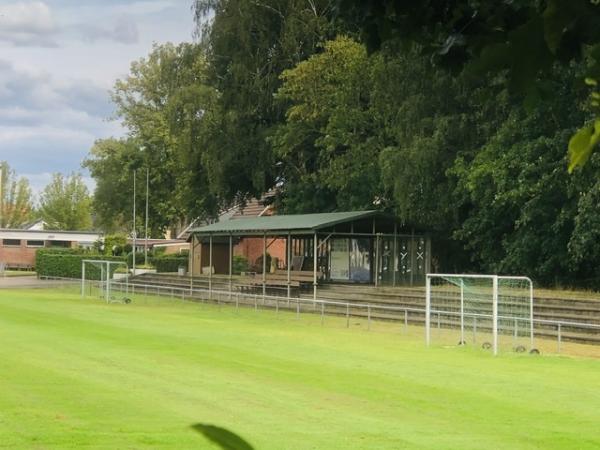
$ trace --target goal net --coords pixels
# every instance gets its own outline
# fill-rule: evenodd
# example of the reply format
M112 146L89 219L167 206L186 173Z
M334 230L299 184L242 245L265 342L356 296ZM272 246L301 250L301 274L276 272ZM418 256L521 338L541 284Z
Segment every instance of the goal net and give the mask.
M499 349L511 349L518 352L533 350L533 286L531 280L526 277L498 276L492 275L428 274L426 280L426 340L428 346L433 340L443 344L462 345L480 345L484 348L490 348L496 355Z
M81 272L81 296L84 297L90 296L100 298L104 300L108 303L115 302L125 302L128 291L128 267L126 263L121 261L91 260L83 260ZM117 272L119 268L124 268L123 279L116 282Z

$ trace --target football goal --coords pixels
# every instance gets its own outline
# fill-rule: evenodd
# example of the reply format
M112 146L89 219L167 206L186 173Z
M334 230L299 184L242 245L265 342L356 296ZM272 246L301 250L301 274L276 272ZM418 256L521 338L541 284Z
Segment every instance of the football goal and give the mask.
M111 283L114 279L115 273L119 267L125 267L124 283L119 283L119 290L123 291L123 284L125 287L125 294L128 294L128 276L127 278L128 267L126 263L121 261L91 260L82 260L81 296L86 297L87 295L96 296L103 299L108 303L117 302L122 303L127 301L127 297L112 295Z
M428 274L426 278L426 342L428 346L435 338L441 343L447 343L455 345L480 345L484 348L491 349L495 355L500 349L511 349L517 352L537 352L534 347L533 306L533 283L528 277L512 276L451 274Z

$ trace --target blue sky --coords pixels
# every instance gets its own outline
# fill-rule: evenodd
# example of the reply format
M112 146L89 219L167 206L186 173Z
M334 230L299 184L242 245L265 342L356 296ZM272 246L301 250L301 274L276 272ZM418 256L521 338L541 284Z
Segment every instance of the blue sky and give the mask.
M194 27L190 0L48 0L32 1L0 0L0 160L5 160L20 174L28 177L35 191L39 191L49 180L53 172L81 171L80 164L96 139L123 135L124 131L118 122L110 120L113 110L108 93L116 79L126 76L131 62L147 55L154 43L191 41Z

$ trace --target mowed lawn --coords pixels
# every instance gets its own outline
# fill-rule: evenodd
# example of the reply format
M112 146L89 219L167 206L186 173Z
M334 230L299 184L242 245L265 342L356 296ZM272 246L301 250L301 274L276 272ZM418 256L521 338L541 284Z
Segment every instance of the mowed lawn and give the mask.
M259 311L202 305L146 304L139 298L129 305L107 305L96 300L81 300L77 295L51 290L0 291L0 447L20 449L77 448L131 449L142 448L186 449L215 447L189 427L195 423L206 423L228 428L245 438L257 449L399 449L406 448L505 449L600 448L600 360L504 354L496 358L480 350L465 348L425 348L422 339L397 332L344 328L345 321L327 318L323 328L317 317Z

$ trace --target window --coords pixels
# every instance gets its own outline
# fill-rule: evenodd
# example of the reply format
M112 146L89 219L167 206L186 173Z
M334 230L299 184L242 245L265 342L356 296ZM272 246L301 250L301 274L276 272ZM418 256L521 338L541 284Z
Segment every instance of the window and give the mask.
M43 240L28 240L27 243L27 247L44 247L45 244Z
M18 247L21 245L21 241L18 239L3 239L3 245L5 246L9 246Z

